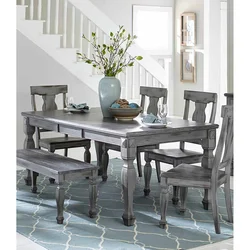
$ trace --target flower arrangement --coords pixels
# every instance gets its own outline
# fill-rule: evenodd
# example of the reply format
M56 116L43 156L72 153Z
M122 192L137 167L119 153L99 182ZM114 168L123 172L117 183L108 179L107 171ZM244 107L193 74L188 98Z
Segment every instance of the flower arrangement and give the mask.
M90 40L83 34L83 38L87 41L93 46L95 54L92 54L92 58L88 58L86 54L77 53L78 57L84 61L85 63L90 64L95 68L96 68L106 76L115 77L119 73L123 71L127 67L132 67L135 60L141 60L144 58L141 56L136 56L132 57L132 56L126 54L127 51L137 37L129 34L126 35L126 31L123 26L119 26L119 30L116 33L110 32L109 36L110 44L98 44L98 38L95 32L93 32Z

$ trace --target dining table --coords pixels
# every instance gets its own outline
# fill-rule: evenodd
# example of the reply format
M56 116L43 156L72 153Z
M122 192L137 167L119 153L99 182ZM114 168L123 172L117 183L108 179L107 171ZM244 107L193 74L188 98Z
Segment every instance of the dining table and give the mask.
M100 174L106 174L102 170L102 148L105 143L121 146L121 158L123 161L123 166L121 172L121 187L123 191L124 203L124 211L122 216L124 225L133 226L135 219L133 208L133 195L136 184L136 171L133 163L136 157L136 150L137 146L153 145L157 144L190 140L200 140L204 152L201 167L208 168L212 168L212 164L214 157L213 152L216 145L216 134L217 124L203 123L198 123L194 121L186 120L176 117L167 117L167 126L157 127L149 127L144 125L140 116L137 117L132 120L124 121L113 118L103 118L100 108L91 108L89 112L85 113L81 112L73 113L62 110L40 111L30 111L21 113L24 119L24 131L25 135L24 148L35 148L35 143L33 137L36 127L42 128L71 136L85 138L95 141L97 157L97 164L100 168ZM209 191L205 190L202 202L205 210L211 208L211 201ZM151 172L148 168L144 173L145 186L144 190L148 194L150 190L150 182ZM30 185L31 178L29 170L26 179L26 184ZM147 167L151 168L151 165Z

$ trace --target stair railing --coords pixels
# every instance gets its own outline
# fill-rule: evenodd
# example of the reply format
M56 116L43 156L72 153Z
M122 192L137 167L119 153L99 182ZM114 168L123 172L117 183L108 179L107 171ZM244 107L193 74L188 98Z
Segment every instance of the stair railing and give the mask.
M45 20L44 30L44 34L62 34L61 44L61 48L77 48L80 53L85 53L89 58L93 52L92 46L82 38L83 33L90 40L92 32L95 32L98 38L98 43L109 43L108 34L112 29L115 32L119 28L111 20L88 0L81 1L77 0L17 0L17 4L22 5L28 5L28 10L26 13L26 19L31 20ZM139 91L139 86L163 87L168 85L169 77L168 70L164 70L157 62L135 44L127 52L132 56L139 55L143 56L143 60L135 62L133 67L127 68L121 73L118 76L121 82L122 91L121 93L121 97L131 100L139 100L140 96ZM97 70L93 68L92 76L94 77L99 74Z

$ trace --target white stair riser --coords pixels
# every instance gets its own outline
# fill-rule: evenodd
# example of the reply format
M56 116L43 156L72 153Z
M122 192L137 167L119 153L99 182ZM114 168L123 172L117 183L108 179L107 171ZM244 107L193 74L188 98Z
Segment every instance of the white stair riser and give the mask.
M59 49L60 47L61 39L61 35L40 35L38 39L40 40L40 44L45 47L48 48L52 48Z
M44 21L32 20L33 21L27 20L19 20L17 23L17 29L21 32L25 34L26 33L28 33L32 35L33 36L42 35L43 33L43 29Z
M16 12L16 19L19 20L25 20L26 8L28 7L24 5L17 5Z

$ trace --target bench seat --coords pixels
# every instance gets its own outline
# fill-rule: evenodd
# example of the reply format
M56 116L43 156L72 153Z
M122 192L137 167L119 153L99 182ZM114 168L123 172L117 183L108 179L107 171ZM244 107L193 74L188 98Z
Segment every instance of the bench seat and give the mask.
M49 177L54 178L58 186L56 190L57 214L57 223L62 225L63 221L63 215L64 193L63 182L68 181L89 177L89 187L90 207L89 214L92 219L96 216L96 205L97 191L96 184L97 172L98 166L93 165L89 163L63 156L39 149L21 149L17 151L17 165L25 168L31 171L31 175L32 183L31 192L36 193L37 191L36 180L39 173Z

